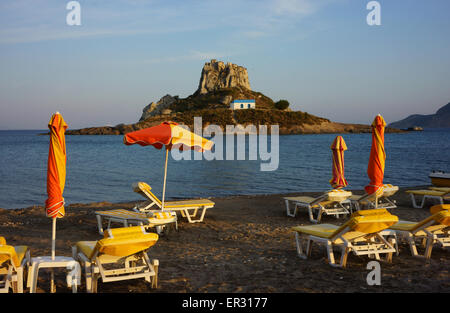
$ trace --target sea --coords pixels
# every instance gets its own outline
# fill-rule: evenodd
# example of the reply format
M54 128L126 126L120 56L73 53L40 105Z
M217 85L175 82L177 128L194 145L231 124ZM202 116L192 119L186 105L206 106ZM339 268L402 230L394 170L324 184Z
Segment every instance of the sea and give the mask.
M317 134L311 135L283 135L278 138L279 144L277 168L272 171L261 171L261 164L269 162L257 153L257 159L250 159L248 136L245 160L232 160L223 155L222 159L207 160L196 152L192 152L191 160L179 160L169 154L167 176L166 199L181 199L185 198L290 193L310 191L322 191L330 189L329 181L332 174L332 153L330 147L337 134ZM165 152L149 146L127 146L123 144L123 135L66 136L67 172L64 193L66 204L100 202L107 201L112 203L146 200L132 190L132 183L142 181L148 183L156 195L162 197ZM0 208L8 209L44 205L46 198L46 183L49 136L43 135L48 130L0 130ZM423 131L385 134L385 150L387 155L384 182L402 187L425 185L430 184L429 173L434 170L450 171L450 129L427 129ZM371 134L342 134L348 148L344 153L345 167L345 176L349 184L348 189L359 190L369 183L367 169L371 146ZM272 145L269 137L268 150Z

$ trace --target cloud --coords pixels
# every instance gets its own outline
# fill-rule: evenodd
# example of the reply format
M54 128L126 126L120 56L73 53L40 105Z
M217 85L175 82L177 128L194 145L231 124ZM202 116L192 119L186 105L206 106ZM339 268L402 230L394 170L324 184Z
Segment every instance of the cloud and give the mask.
M66 2L59 0L16 0L12 2L0 4L0 44L9 44L81 38L91 37L124 36L147 34L181 33L192 31L206 31L217 30L223 33L237 32L250 39L255 39L282 32L284 28L288 28L306 16L312 15L325 5L336 0L230 0L226 1L212 0L205 1L193 0L176 1L138 0L131 1L119 0L104 1L94 0L87 1L79 0L81 7L81 26L66 26L66 16L69 11L65 8Z

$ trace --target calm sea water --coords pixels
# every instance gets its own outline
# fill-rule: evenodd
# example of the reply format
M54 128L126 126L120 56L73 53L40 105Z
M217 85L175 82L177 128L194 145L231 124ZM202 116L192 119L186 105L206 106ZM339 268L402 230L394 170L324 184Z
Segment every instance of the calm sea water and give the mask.
M277 171L267 172L260 171L261 160L254 161L206 160L176 161L169 157L167 188L166 195L168 199L235 195L242 194L264 194L309 191L322 191L330 188L331 168L332 159L330 146L337 134L323 135L298 135L280 136L279 165ZM67 203L85 203L103 201L115 202L143 200L141 196L132 191L131 184L138 181L144 181L150 184L157 195L161 196L163 180L164 150L158 150L152 147L126 146L122 143L123 136L66 136L67 156L67 175L64 196ZM36 135L45 131L0 131L0 208L20 208L36 205L43 205L46 198L46 178L49 137ZM413 132L402 134L385 134L385 148L387 156L384 182L400 186L411 186L429 184L428 174L433 170L450 171L450 129L435 129L422 132ZM366 174L371 144L371 134L343 134L349 150L345 151L345 171L350 189L362 189L369 181Z

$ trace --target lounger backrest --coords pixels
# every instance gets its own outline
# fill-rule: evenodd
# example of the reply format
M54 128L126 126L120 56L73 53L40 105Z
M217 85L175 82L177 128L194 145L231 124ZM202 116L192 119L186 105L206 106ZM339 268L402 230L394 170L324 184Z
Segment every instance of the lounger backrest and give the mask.
M383 185L383 195L381 196L388 197L389 197L395 194L399 189L399 187L398 186L394 186L390 184L387 184Z
M98 241L97 242L95 248L89 257L92 258L96 253L122 257L128 256L138 252L146 250L152 246L157 242L159 237L156 233L146 233L144 226L135 226L133 227L129 227L110 229L105 231L104 238Z
M371 194L367 194L367 193L359 199L359 202L372 201L374 201L376 197L377 198L382 197L384 192L384 188L382 186L381 188L377 188L379 189L375 192Z
M430 213L433 214L434 214L441 211L446 210L450 210L450 204L438 204L440 205L435 205L430 208Z
M152 188L146 183L144 182L140 182L133 184L133 189L135 192L143 194L144 196L150 199L156 203L161 207L162 203L156 195L154 195L151 191Z
M349 198L352 194L350 191L348 191L341 189L334 189L329 191L325 194L327 194L328 200L333 201L341 202Z
M426 228L430 226L437 225L439 225L450 226L450 211L448 210L450 207L449 205L435 205L430 208L430 212L432 215L417 223L414 226L411 230L413 232L421 229L425 227Z
M333 233L332 238L334 238L341 235L345 238L351 238L356 236L361 233L365 234L369 234L378 232L386 229L398 222L398 217L389 213L386 209L377 209L375 210L362 210L354 213L348 221L341 226ZM342 232L347 231L344 233Z
M0 237L0 264L2 264L5 262L10 260L12 264L16 267L20 266L20 262L15 249L13 246L7 245L6 246L6 241L4 237Z
M430 208L430 213L431 213L434 220L438 223L443 225L450 226L450 204L438 204L440 205L435 205Z

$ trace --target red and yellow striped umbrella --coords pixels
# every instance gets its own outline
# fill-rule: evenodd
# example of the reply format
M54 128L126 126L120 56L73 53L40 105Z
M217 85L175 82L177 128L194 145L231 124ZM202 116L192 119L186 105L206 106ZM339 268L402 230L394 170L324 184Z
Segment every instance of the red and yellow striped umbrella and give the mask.
M333 164L332 171L333 175L331 180L329 182L333 188L342 188L347 186L348 184L345 178L344 173L344 152L347 148L346 144L342 136L337 136L333 142L331 146L333 159Z
M66 155L65 132L68 126L61 115L58 113L53 114L49 123L48 126L50 130L50 138L47 173L47 193L48 197L45 203L46 213L48 217L55 218L60 218L65 215L63 194L66 176Z
M365 188L366 193L370 194L374 193L378 191L380 187L383 187L383 183L385 164L386 155L384 147L384 132L386 124L382 116L381 115L377 115L372 124L372 143L370 156L368 166L367 173L371 183L367 186Z
M151 145L160 150L164 146L166 147L166 151L164 173L163 193L162 200L162 209L164 210L167 171L168 151L172 149L187 150L191 149L200 152L207 150L211 150L214 143L200 136L185 129L174 122L164 122L159 125L133 132L125 134L123 140L126 145L138 144L142 146L146 146Z
M151 145L160 150L164 145L169 150L174 149L187 150L192 149L196 151L202 152L205 150L210 150L215 143L187 130L180 126L175 122L164 122L159 125L128 133L124 135L124 143L127 145L138 144L142 146L146 146Z

